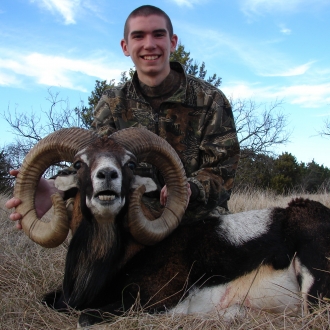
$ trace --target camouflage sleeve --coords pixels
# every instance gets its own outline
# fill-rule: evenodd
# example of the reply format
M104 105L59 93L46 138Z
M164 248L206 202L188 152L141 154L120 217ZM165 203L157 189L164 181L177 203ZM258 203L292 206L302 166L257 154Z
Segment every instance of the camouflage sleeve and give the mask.
M240 150L231 106L225 95L218 91L213 96L213 100L212 105L208 111L207 119L202 131L202 141L199 147L200 151L200 164L199 169L191 174L188 181L196 185L199 191L198 197L190 202L185 215L186 220L189 218L195 221L202 219L218 206L226 208L234 181L234 179L240 156Z
M94 110L93 117L93 121L91 125L91 129L96 131L101 134L104 132L105 133L110 134L116 131L115 123L110 109L109 102L109 98L108 93L104 93L96 106Z

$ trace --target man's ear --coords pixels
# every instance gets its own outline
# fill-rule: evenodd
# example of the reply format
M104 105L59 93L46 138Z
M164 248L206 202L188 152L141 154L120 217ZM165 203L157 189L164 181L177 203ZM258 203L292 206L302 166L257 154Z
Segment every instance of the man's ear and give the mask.
M173 53L176 49L176 48L178 41L178 36L175 34L173 34L170 40L171 44L171 47L170 52Z
M130 56L130 54L128 50L128 46L126 40L124 39L122 39L120 43L122 50L125 56Z

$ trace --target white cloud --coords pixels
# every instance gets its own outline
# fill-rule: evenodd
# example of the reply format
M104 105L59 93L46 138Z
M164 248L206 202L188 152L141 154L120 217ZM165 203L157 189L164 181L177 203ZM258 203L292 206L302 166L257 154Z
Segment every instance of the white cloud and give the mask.
M298 104L303 107L314 108L325 106L330 103L330 83L324 83L326 84L310 85L298 85L283 87L278 90L277 94L282 97L291 99L291 104Z
M315 117L330 117L330 111L327 111L327 112L315 115L317 116Z
M48 10L54 14L60 14L64 19L65 24L74 24L76 23L75 16L78 12L81 2L80 0L29 0L33 3L35 3L42 8Z
M292 30L286 27L282 24L281 26L280 24L280 31L281 33L286 35L290 35L292 31L290 31Z
M286 86L281 87L277 86L270 86L262 87L258 84L251 84L243 81L224 86L222 89L226 95L233 98L250 99L256 99L268 101L272 101L276 99L284 100L286 103L299 105L304 108L315 108L326 107L330 102L330 83L310 85L306 84Z
M14 76L11 74L10 74L3 72L0 71L0 86L5 86L18 85L20 83L18 79Z
M266 13L283 12L294 12L304 10L316 9L330 4L328 0L270 0L241 0L241 9L245 15L249 16L258 15L262 15Z
M204 4L208 2L208 0L170 0L179 6L180 6L184 7L182 6L190 7L190 9L194 5Z
M287 69L286 71L278 73L266 74L262 74L263 76L278 77L288 77L302 75L306 73L310 68L312 63L314 63L313 61L311 62L309 62L302 65Z
M98 18L104 20L102 21L107 21L108 18L104 15L104 11L101 9L104 5L104 0L30 0L31 3L35 3L37 5L41 8L50 12L54 15L59 15L66 25L72 24L76 24L77 18L87 14L87 15L91 13Z
M269 88L265 87L261 87L257 84L251 84L247 82L241 81L237 82L234 82L230 84L227 84L221 88L222 90L228 97L236 99L253 99L257 97L260 98L260 95L268 99L267 95L269 94Z
M272 43L267 42L261 42L258 40L238 38L238 37L211 29L197 27L193 25L183 24L179 22L175 22L181 29L186 31L189 36L194 36L190 39L190 44L195 45L195 49L202 52L197 57L205 58L205 53L214 58L218 58L222 56L229 57L241 65L243 64L251 70L255 74L261 76L293 76L305 74L313 62L309 62L299 66L293 64L289 57L281 50L283 49L278 50L272 46Z
M305 0L289 0L291 1L283 0L271 0L273 1L265 0L241 0L241 10L242 10L244 14L248 15L248 16L252 14L261 14L265 12L280 11L290 11L295 8L296 8L298 4Z
M43 85L61 87L87 92L81 81L82 76L89 77L95 77L102 80L111 79L119 79L125 65L117 62L113 59L102 57L94 57L91 59L76 59L37 53L36 52L23 55L17 55L17 53L7 52L0 60L0 85L18 87L24 87L24 83L22 86L19 85L27 78L32 79L35 83ZM109 63L112 63L115 69L109 68ZM5 52L2 48L1 53L4 54Z

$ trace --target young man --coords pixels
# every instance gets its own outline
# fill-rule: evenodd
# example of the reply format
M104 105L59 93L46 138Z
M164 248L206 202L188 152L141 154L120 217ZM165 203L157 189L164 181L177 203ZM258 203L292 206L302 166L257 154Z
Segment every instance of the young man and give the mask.
M95 109L92 128L100 132L110 133L114 131L133 126L146 128L165 139L175 149L183 163L188 179L187 193L190 197L184 220L195 221L201 220L211 213L222 214L227 212L227 202L229 198L239 158L239 148L231 106L222 92L202 80L186 75L181 64L169 61L170 54L176 49L178 38L174 33L171 22L166 13L154 6L146 5L135 9L127 18L124 30L124 38L120 43L124 54L131 57L136 69L133 79L122 86L106 90ZM159 186L160 194L158 198L163 206L166 202L167 190L159 174L150 166L144 164L137 169L138 174L152 176ZM151 208L156 210L160 207L154 195L146 198ZM21 201L12 199L7 202L8 209L16 206ZM51 191L54 187L42 181L41 188ZM9 217L13 220L20 220L22 215L14 213ZM45 211L40 209L39 216ZM42 196L49 196L48 192ZM44 209L48 207L48 200ZM36 204L39 204L37 195Z

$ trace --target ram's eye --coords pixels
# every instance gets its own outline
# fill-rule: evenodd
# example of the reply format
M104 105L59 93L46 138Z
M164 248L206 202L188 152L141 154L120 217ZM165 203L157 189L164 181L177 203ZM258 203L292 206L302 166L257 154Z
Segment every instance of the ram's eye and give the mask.
M80 161L78 161L74 163L73 166L76 170L79 170L81 168L82 164L82 162Z
M136 164L132 161L131 161L127 163L127 165L132 171L136 168Z

